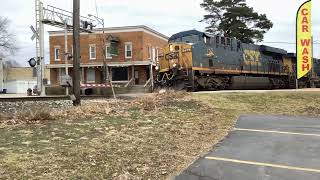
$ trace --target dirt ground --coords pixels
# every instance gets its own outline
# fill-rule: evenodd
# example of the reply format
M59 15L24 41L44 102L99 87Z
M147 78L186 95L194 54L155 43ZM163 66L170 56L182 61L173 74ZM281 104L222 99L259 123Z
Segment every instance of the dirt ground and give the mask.
M169 92L165 94L155 94L149 97L144 97L133 100L121 100L116 102L105 100L84 102L81 108L68 107L49 109L44 108L37 111L24 111L14 114L1 113L0 118L0 177L6 179L117 179L121 180L132 179L169 179L173 177L226 136L240 114L259 113L319 116L320 109L317 105L320 99L320 92L294 92L259 94L242 93L222 94L194 94Z

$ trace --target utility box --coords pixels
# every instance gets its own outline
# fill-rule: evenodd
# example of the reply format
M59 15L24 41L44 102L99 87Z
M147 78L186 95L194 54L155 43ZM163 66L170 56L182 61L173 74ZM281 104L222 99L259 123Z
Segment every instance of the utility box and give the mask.
M73 83L72 82L72 77L68 75L64 75L66 76L61 76L61 80L60 85L63 87L71 87Z

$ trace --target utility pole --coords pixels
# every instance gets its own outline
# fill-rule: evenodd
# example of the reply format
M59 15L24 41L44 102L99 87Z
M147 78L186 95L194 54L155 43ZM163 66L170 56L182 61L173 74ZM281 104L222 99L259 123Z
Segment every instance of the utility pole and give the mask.
M69 55L68 50L68 29L67 20L65 20L65 30L64 34L65 42L65 75L67 76L69 75L68 70L68 59ZM69 93L69 87L66 87L66 94L68 97Z
M43 81L44 81L45 73L45 69L44 50L44 27L43 18L44 20L43 3L39 0L35 0L36 12L36 29L32 28L34 32L34 37L30 38L33 40L35 37L36 39L36 57L38 62L37 65L37 90L40 96L45 96L45 89Z
M73 56L73 92L75 97L73 100L73 105L75 106L79 106L81 105L80 94L80 0L73 0L73 45L74 49Z
M3 74L4 76L3 69L3 61L1 57L0 59L0 93L3 92L3 83L4 79Z
M43 5L44 4L40 3L40 19L41 21L39 27L40 27L39 31L40 35L40 57L41 75L41 83L40 81L41 87L41 91L40 96L44 96L46 95L45 90L44 82L45 74L45 61L44 57L45 52L44 47L44 25L42 21L44 18L43 10Z

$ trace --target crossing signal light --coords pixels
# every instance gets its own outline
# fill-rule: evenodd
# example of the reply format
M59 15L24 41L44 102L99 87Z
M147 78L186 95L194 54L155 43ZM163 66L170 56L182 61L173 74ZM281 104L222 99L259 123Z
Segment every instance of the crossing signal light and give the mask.
M93 30L93 27L95 27L92 22L84 21L82 21L82 24L84 29L88 29Z
M88 21L83 21L83 28L86 29L87 29L89 25Z
M36 62L35 58L31 58L28 62L30 66L31 67L35 67L37 64L37 60Z

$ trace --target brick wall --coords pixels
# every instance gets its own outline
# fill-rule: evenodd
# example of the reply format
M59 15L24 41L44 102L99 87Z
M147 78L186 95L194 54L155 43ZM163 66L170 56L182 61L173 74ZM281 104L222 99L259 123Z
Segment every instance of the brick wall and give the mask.
M150 35L152 34L146 33L144 31L143 36L143 53L144 51L143 55L143 59L147 60L148 58L149 60L149 54L148 50L149 51L148 47L152 48L156 48L160 50L159 51L167 44L167 41L165 41L155 36Z
M118 56L114 56L110 59L107 59L108 62L114 62L137 61L149 61L149 53L148 48L158 48L159 50L164 47L167 42L165 38L148 30L144 29L145 30L128 30L128 32L121 31L121 32L115 31L111 33L106 32L105 34L98 33L86 34L81 34L80 39L80 47L81 63L87 64L88 63L103 63L104 55L105 43L109 43L107 41L103 42L103 39L107 39L110 35L119 39L118 50ZM59 35L50 35L49 39L50 51L50 64L65 64L64 57L65 52L64 41L64 36L62 31ZM147 66L135 66L135 70L139 72L139 84L144 84L148 79ZM128 59L125 58L125 43L128 42L132 43L132 58ZM89 49L90 45L95 45L96 49L96 60L90 60ZM52 69L50 74L52 83L58 83L57 77L58 69ZM55 61L55 50L56 46L60 48L60 61ZM72 42L72 35L68 35L68 51L71 52L73 43ZM96 83L101 83L101 70L97 69L96 72ZM131 67L129 67L129 79L131 79ZM86 70L84 73L85 80L86 78ZM72 64L72 61L68 62Z
M119 41L118 51L119 55L107 60L114 62L129 61L133 60L134 61L142 61L148 60L149 53L148 52L148 46L161 48L168 42L163 39L146 32L140 31L135 32L108 33L104 34L106 35L100 34L81 34L80 43L81 43L80 47L81 61L82 63L86 63L103 62L104 56L103 57L104 49L103 37L107 37L111 35L119 38L120 42ZM50 50L50 64L64 64L64 53L65 55L64 36L62 35L60 36L50 36L49 40ZM133 57L129 59L125 59L125 43L130 41L133 45ZM89 55L89 45L96 45L96 60L90 60ZM60 47L60 61L55 61L55 47ZM72 35L68 35L68 49L71 53L72 45Z
M121 38L118 47L118 51L119 55L111 58L113 59L108 59L108 61L117 62L129 61L133 60L135 61L139 61L143 60L142 32L131 32L127 33L120 33L106 34L105 36L110 35ZM86 35L81 35L80 41L81 45L80 44L81 63L93 63L98 62L103 63L104 55L103 36L102 34L88 34L90 35L84 34ZM65 51L64 40L64 36L51 36L49 41L50 43L50 64L65 64L64 57ZM133 54L132 58L128 59L125 58L125 42L131 42L133 46ZM96 45L96 60L90 60L89 53L89 49L90 45ZM56 46L60 48L60 61L55 61L55 50ZM68 51L71 52L72 46L72 38L71 34L68 38Z

